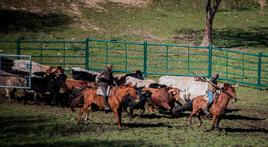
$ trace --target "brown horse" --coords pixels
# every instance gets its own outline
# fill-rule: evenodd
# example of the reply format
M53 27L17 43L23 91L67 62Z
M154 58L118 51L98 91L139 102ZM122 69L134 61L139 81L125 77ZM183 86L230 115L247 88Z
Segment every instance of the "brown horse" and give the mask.
M122 105L125 99L129 96L134 100L138 100L138 96L135 88L129 85L123 85L116 88L114 86L111 90L111 93L109 97L108 102L117 120L118 126L120 128L122 128L121 116L122 110ZM91 110L91 105L94 104L103 109L105 105L104 106L103 96L97 95L97 89L95 88L88 88L84 90L81 95L74 99L72 103L71 102L71 107L75 106L80 100L83 96L84 98L84 104L79 113L77 119L78 123L80 123L82 114L86 111L87 114L85 119L86 121L89 115L89 111Z
M235 88L237 86L230 85L229 83L225 83L222 88L221 92L217 99L213 101L213 103L210 109L210 112L212 116L212 127L207 131L210 131L214 129L215 127L218 131L219 129L219 125L221 118L221 117L224 113L228 104L231 99L237 100ZM203 107L207 104L207 101L203 98L205 97L204 95L196 97L193 101L192 104L193 109L191 115L190 113L189 121L189 125L191 125L192 121L192 116L195 115L198 117L199 121L199 126L203 125L202 124L202 121L200 117L200 112L201 112Z

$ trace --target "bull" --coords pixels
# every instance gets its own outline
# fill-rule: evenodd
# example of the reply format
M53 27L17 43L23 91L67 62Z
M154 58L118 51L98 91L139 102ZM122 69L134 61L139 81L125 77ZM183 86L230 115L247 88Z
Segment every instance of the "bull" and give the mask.
M207 93L209 83L197 80L196 81L196 77L184 77L168 76L164 76L159 79L159 84L160 84L172 87L177 88L181 91L180 94L180 98L182 98L182 103L185 103L200 95L206 95L206 91Z
M31 79L31 88L29 89L24 90L24 95L22 99L24 102L24 104L31 99L32 94L33 96L33 100L36 101L44 101L49 104L61 102L62 100L62 96L59 95L66 93L67 93L67 89L66 82L67 76L63 73L48 73L41 76L32 76Z
M156 81L148 79L144 80L138 79L130 76L126 78L126 83L125 81L126 86L128 84L136 85L135 86L139 88L142 87L149 88L150 85L154 83L156 83Z
M27 82L26 78L20 77L17 75L5 72L1 70L0 71L0 85L9 86L17 86L19 87L24 86L22 87L26 86ZM11 98L16 96L15 95L16 89L14 88L9 88L5 87L4 89L5 93L5 97L9 99L10 102L11 100Z
M76 80L80 80L87 81L95 82L96 76L98 76L100 73L92 71L87 70L79 67L74 67L71 72L72 74L72 78Z
M176 102L180 99L180 90L176 88L168 87L164 87L166 88L161 88L157 89L153 88L143 88L143 91L152 93L151 94L151 99L150 103L154 106L158 107L160 110L169 111L173 114L174 111L175 113L175 106ZM153 112L152 107L148 107L150 108L149 111Z

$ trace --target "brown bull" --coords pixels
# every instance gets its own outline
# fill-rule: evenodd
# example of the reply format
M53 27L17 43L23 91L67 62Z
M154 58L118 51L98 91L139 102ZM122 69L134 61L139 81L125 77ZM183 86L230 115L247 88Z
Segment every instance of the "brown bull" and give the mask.
M108 102L117 120L118 126L120 128L122 128L121 116L122 110L122 104L125 99L129 96L136 100L138 99L138 96L135 88L128 85L127 86L123 85L116 88L114 86L111 90L111 93L109 97ZM86 119L87 120L89 113L89 112L91 109L91 105L94 104L101 108L104 108L105 104L103 100L103 96L98 95L96 94L97 90L97 88L88 88L83 91L82 90L82 95L77 97L72 101L71 106L72 107L76 106L82 97L84 97L84 104L79 113L77 118L78 124L81 120L81 116L86 110L87 114Z
M237 86L233 86L228 83L225 83L222 88L222 91L216 100L214 100L210 109L210 112L212 116L212 127L208 130L210 131L214 129L215 127L218 131L219 129L219 125L221 118L221 117L224 113L228 104L231 99L237 100L235 88ZM204 98L204 94L203 96L199 96L194 99L192 104L193 108L191 115L190 113L189 122L190 126L192 121L192 116L195 115L198 117L199 121L199 126L203 125L202 124L202 121L200 116L200 112L201 112L203 107L207 104L207 102Z
M152 104L165 110L172 110L174 107L175 101L178 101L180 99L179 94L179 89L175 88L167 87L165 88L161 88L157 89L153 88L145 88L142 90L147 91L152 92L151 99ZM153 111L151 110L149 109L149 111Z

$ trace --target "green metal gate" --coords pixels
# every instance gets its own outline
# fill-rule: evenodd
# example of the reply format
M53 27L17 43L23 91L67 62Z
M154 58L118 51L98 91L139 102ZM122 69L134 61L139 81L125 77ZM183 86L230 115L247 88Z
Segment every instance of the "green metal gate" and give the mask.
M145 76L176 75L181 76L192 76L197 75L210 77L214 73L220 73L220 79L224 81L234 82L239 81L242 85L253 86L262 89L268 89L268 54L254 54L233 50L222 48L218 48L211 45L209 46L195 46L171 44L164 44L144 42L133 42L106 40L100 40L87 38L83 40L68 40L38 41L18 39L15 41L0 41L0 49L5 49L3 53L11 53L32 55L32 60L41 64L54 65L61 65L68 71L73 67L80 67L97 71L101 70L108 64L113 64L115 68L115 72L129 72L133 70L141 70Z

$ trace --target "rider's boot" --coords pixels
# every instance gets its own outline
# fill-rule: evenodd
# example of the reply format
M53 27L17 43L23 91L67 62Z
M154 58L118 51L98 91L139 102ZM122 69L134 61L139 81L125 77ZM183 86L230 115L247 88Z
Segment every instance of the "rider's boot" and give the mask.
M104 110L107 112L111 110L111 109L108 102L108 96L104 96L103 99L104 97L104 105L105 103Z

